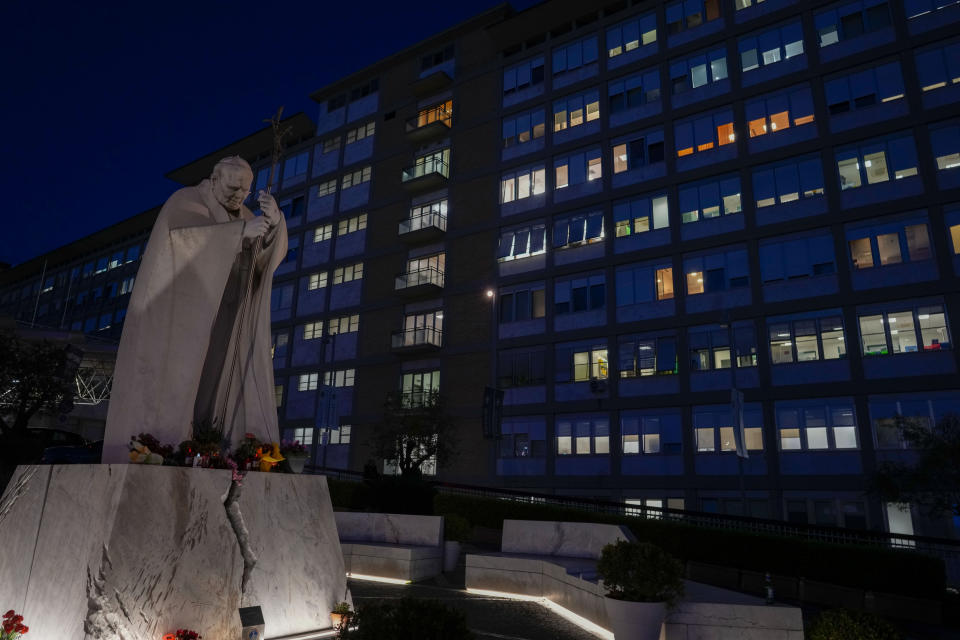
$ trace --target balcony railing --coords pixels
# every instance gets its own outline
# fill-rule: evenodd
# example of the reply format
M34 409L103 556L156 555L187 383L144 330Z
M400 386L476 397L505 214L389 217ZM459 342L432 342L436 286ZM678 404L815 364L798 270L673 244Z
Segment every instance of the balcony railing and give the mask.
M430 285L443 288L444 284L444 272L435 267L427 267L402 274L395 279L395 290L401 290L426 285Z
M442 231L446 231L446 216L433 212L429 212L409 218L400 222L398 229L398 233L402 235L422 230L435 229Z
M441 105L421 111L418 115L406 121L406 132L411 133L434 124L442 125L449 129L452 124L452 111L443 105Z
M431 175L445 178L449 178L449 166L441 157L433 156L428 156L422 161L418 161L414 166L404 169L402 173L402 182L406 183L417 179L426 177Z
M409 329L393 333L392 338L392 348L399 349L413 347L440 347L442 342L442 329L438 329L434 327L423 327L419 328Z

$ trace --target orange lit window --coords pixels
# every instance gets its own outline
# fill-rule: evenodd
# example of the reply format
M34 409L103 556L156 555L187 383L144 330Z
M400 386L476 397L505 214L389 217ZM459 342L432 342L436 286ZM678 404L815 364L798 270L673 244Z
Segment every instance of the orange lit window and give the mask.
M814 122L814 114L794 118L794 125L797 126L805 124Z
M732 122L717 126L718 143L721 146L735 142L735 136Z
M790 125L790 118L789 111L784 111L770 115L770 130L773 132L788 128Z
M694 295L704 293L703 278L703 273L698 271L686 273L687 285L687 291L688 295Z
M697 146L697 150L698 152L708 150L713 148L714 147L714 143L713 142L710 142L700 145Z
M759 118L748 122L749 134L751 138L763 135L767 132L766 118Z
M690 155L694 152L692 147L687 147L687 148L679 150L677 152L678 157L682 157L685 156Z

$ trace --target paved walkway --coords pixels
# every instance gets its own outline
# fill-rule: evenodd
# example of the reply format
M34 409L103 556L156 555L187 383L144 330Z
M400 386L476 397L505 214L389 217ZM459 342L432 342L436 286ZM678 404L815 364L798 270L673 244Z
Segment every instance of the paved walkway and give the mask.
M433 580L407 585L396 585L354 580L348 581L355 605L361 605L366 600L376 599L380 600L407 597L438 600L462 610L466 615L467 624L478 640L597 640L597 636L591 634L537 603L469 594L464 589L464 568L462 564L456 571L439 576Z

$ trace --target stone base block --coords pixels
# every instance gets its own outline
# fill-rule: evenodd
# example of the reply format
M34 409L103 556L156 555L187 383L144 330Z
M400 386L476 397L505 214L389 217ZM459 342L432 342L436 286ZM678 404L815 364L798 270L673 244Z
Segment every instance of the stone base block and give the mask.
M346 585L344 565L325 477L250 472L244 480L239 505L248 534L248 545L257 557L246 596L241 599L241 582L244 565L237 536L222 504L231 483L231 471L138 465L20 466L0 502L0 600L24 615L32 637L65 640L154 640L179 628L192 628L208 638L240 638L239 606L260 605L269 637L330 628L329 613L336 602L350 599Z

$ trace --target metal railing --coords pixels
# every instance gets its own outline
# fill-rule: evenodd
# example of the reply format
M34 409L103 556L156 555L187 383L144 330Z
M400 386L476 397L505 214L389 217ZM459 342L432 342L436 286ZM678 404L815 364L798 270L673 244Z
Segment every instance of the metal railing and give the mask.
M432 174L438 174L445 178L449 177L449 166L438 154L421 159L413 166L402 170L402 182L406 182Z
M444 272L435 267L427 267L399 275L395 281L395 289L397 290L424 285L433 285L439 287L444 287Z
M410 118L406 121L406 132L408 133L424 127L434 123L439 123L444 125L449 128L452 124L452 111L443 105L442 105L420 111L417 116Z
M711 529L747 532L832 544L901 549L915 551L944 559L948 584L960 585L960 540L923 536L896 534L886 532L786 522L786 521L655 507L594 499L461 484L441 481L431 481L432 485L441 493L510 501L584 511L607 515L675 521L687 525ZM356 481L364 479L362 473L346 470L327 470L327 474L338 479Z
M446 232L446 225L447 221L446 216L434 212L430 212L412 217L402 221L399 223L398 232L401 235L419 230L433 227Z
M422 327L420 328L408 329L392 333L392 348L397 348L432 345L440 348L442 340L442 330L432 327Z

